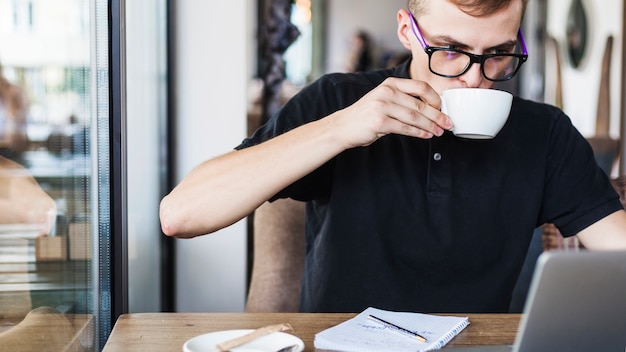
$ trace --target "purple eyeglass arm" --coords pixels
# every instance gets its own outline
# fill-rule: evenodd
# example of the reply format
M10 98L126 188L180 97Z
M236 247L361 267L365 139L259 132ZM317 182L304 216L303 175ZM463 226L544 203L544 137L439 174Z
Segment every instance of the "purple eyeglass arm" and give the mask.
M519 37L521 47L524 55L528 55L527 47L525 42L523 34L521 28L519 28L518 33L518 39Z
M411 12L409 10L409 13L411 17L411 24L413 32L421 46L425 49L428 45L423 37L423 36L417 25L416 19L415 18Z

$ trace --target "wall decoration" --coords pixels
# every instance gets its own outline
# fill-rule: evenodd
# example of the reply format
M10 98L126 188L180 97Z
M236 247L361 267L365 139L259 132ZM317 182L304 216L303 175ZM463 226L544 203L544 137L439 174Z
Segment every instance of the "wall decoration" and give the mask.
M262 110L262 123L266 122L280 107L283 103L280 98L280 91L286 76L286 69L283 55L289 46L297 39L300 34L299 29L290 21L293 0L269 0L261 7L264 11L264 20L259 29L259 52L260 70L263 81Z
M571 4L568 15L566 33L567 37L566 41L567 47L567 51L570 62L574 68L579 67L584 57L587 45L588 37L588 23L586 11L581 0L574 0Z
M562 100L562 108L582 135L588 138L603 135L618 139L620 135L620 125L622 92L621 81L624 59L621 52L624 41L622 33L624 4L624 0L606 0L599 2L592 0L546 0L546 35L553 37L561 54L560 76ZM546 77L551 80L543 87L551 89L545 92L553 94L555 83L553 57L546 57L546 65L550 64L551 71L545 71ZM546 53L550 52L550 45L554 47L554 41L546 40ZM552 95L548 103L555 104Z

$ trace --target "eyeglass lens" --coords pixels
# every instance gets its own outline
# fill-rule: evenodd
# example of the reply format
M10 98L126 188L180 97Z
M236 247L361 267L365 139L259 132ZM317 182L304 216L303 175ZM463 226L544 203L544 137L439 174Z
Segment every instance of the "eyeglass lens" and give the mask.
M430 62L430 68L433 72L444 76L453 77L458 76L464 73L472 63L470 56L464 53L453 50L435 50L431 53ZM519 66L521 58L514 56L497 55L484 58L481 68L485 77L491 80L497 81L510 79L516 72Z

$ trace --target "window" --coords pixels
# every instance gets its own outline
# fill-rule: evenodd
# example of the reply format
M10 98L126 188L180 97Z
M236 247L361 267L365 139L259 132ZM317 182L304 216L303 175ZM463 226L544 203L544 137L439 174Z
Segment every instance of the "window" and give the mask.
M16 350L41 350L44 342L46 349L61 350L69 343L87 350L99 350L108 336L119 304L119 291L127 289L114 272L125 270L117 236L122 219L112 220L120 207L122 195L113 191L122 181L119 145L110 137L119 133L120 119L118 102L122 94L118 67L108 59L120 54L111 50L109 38L114 37L112 48L121 41L114 39L119 32L119 16L110 21L108 11L114 12L118 1L94 0L0 0L0 53L1 73L4 81L0 81L0 208L0 299L0 332L11 332L0 336L0 346L14 346ZM23 329L29 319L54 321L36 332L41 339L32 338L33 331ZM4 25L8 12L12 26Z

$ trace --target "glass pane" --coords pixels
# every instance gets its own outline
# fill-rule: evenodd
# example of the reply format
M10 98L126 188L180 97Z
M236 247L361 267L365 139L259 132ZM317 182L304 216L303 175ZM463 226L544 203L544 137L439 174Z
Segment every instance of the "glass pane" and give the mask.
M60 350L97 350L103 337L96 332L97 327L110 324L109 297L101 291L101 278L107 278L111 260L100 253L108 253L109 234L99 211L100 200L108 197L108 188L97 185L108 181L107 170L102 170L100 160L108 160L108 130L104 130L105 139L99 127L108 124L108 39L107 1L98 0L0 0L0 62L2 66L0 82L0 226L0 347L12 346L12 350Z

